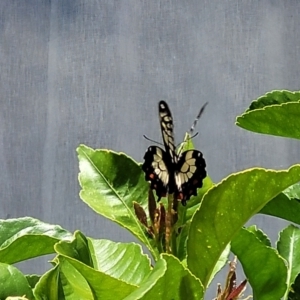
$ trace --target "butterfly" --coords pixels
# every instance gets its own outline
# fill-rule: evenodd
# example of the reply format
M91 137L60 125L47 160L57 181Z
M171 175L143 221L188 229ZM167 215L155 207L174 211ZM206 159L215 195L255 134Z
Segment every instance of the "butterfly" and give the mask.
M206 164L201 152L197 150L188 150L177 154L174 140L173 125L173 120L170 109L165 101L160 101L158 106L159 110L159 117L163 141L165 148L165 150L157 146L150 146L147 150L144 156L144 162L141 169L145 172L145 179L150 182L151 189L155 190L159 201L160 199L168 194L174 194L175 199L179 199L184 206L186 205L186 201L189 200L192 195L197 195L197 188L203 187L203 179L207 176L205 168ZM202 108L192 127L192 130L204 109L206 103Z

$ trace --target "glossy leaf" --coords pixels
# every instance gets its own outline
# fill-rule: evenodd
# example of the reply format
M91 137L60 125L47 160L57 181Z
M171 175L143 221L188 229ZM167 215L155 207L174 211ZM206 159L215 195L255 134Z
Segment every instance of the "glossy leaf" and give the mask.
M271 242L269 238L262 230L258 229L256 225L252 225L252 226L247 227L247 230L252 233L265 245L271 247Z
M118 243L107 240L98 240L90 238L86 238L81 232L77 231L74 235L74 240L71 242L61 242L54 246L58 254L72 258L73 258L99 271L133 285L138 285L147 276L148 276L151 270L150 261L148 256L144 254L140 245L133 243Z
M107 218L119 224L134 234L138 239L144 243L154 257L158 257L158 253L149 237L147 236L146 231L135 215L134 208L134 201L139 203L146 212L149 185L145 180L144 174L139 164L124 154L106 150L94 150L81 144L77 149L80 169L79 179L82 189L80 193L82 200L90 206L93 210Z
M175 231L180 232L177 234L176 241L177 249L176 251L177 255L176 255L179 260L181 261L186 260L186 253L187 255L186 244L188 235L190 227L191 221L187 221L182 227L176 229L178 230Z
M0 220L0 261L6 263L14 263L31 258L52 253L54 253L54 244L61 240L69 240L73 237L69 232L57 225L53 225L45 223L33 218L27 217L15 219Z
M264 206L259 213L260 213L280 218L284 219L288 221L293 222L297 224L300 224L300 201L295 199L289 199L288 196L287 197L285 193L281 193L278 195Z
M188 236L189 228L192 217L195 212L199 207L204 194L213 186L213 184L210 178L206 177L204 180L203 187L200 189L198 189L198 194L190 199L185 207L181 205L178 206L178 215L179 219L175 225L176 231L180 232L176 238L177 246L177 257L181 260L186 259L186 241Z
M42 275L31 274L33 275L27 275L25 276L31 288L33 289L39 280L40 280L41 276Z
M63 300L65 299L63 293L61 289L59 273L59 265L57 265L42 275L40 279L36 285L34 289L34 295L36 300L42 300L46 299L57 300Z
M209 286L212 281L217 273L228 263L229 259L228 259L230 254L230 250L231 250L230 244L228 244L225 248L221 255L220 256L213 270L209 281L208 282L207 286Z
M280 255L287 261L288 266L288 270L287 283L289 288L295 280L300 271L300 229L293 225L291 225L286 228L280 232L279 239L277 243L277 248ZM288 295L288 289L285 294Z
M64 295L64 299L68 300L79 299L94 299L93 290L93 285L90 286L89 281L85 276L85 274L83 274L66 259L59 257L60 271L60 281ZM99 297L98 299L103 299ZM100 282L97 284L101 284Z
M236 125L248 130L260 133L273 135L293 138L300 139L300 127L296 125L299 123L300 105L299 98L300 100L300 92L278 91L273 91L252 102L250 109L237 118Z
M289 187L283 192L287 197L291 199L295 199L299 200L300 203L300 184L299 182Z
M143 253L141 246L135 243L118 243L107 240L97 240L89 238L89 248L92 254L95 268L100 271L113 277L133 285L139 285L149 274L151 270L150 260L148 256Z
M61 285L66 299L95 299L118 300L123 300L128 295L134 291L137 287L126 283L121 280L116 279L108 275L98 271L72 258L63 256L59 256L60 274Z
M139 299L148 300L161 300L170 299L177 300L181 299L184 300L188 299L191 300L195 299L196 300L203 299L203 288L199 280L187 269L180 263L178 259L171 255L163 254L155 266L149 277L143 282L137 290L125 298L124 300L135 300Z
M88 239L79 231L74 232L74 237L72 241L62 241L56 244L55 247L55 251L59 254L73 258L89 266L93 267L93 263L92 258L88 244Z
M298 274L295 280L290 289L288 296L288 300L299 300L300 298L300 274Z
M10 296L23 296L25 295L27 299L34 299L33 296L31 288L26 278L18 269L13 266L7 264L1 263L0 264L0 299L5 299Z
M300 98L300 93L299 91L293 92L286 90L274 90L272 91L267 93L256 100L252 101L248 110L247 111L263 108L267 106L274 105L279 105L285 103L293 102L297 102Z
M243 267L246 276L252 288L254 299L266 300L273 299L280 299L286 290L286 285L287 269L284 260L280 257L275 249L267 246L256 237L254 233L242 228L231 242L231 250L237 256Z
M300 165L296 165L287 170L279 171L254 168L231 175L212 188L205 194L201 205L193 217L187 242L187 261L189 269L198 277L205 286L207 286L213 270L221 254L227 245L238 232L243 225L255 214L260 211L265 204L289 186L300 180Z

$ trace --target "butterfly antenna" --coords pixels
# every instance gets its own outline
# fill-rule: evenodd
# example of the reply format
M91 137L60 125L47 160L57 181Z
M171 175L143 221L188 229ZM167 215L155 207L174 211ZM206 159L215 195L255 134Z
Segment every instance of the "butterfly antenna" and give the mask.
M177 145L176 148L180 147L178 148L181 148L183 145L185 143L197 136L199 133L200 132L196 132L193 136L187 137L189 138L185 140Z
M156 140L153 140L149 138L145 135L142 136L145 138L145 139L155 143L159 145L163 146L163 144L155 141Z
M191 127L190 130L190 134L191 136L195 128L197 123L205 109L206 105L207 107L208 102L206 102L201 108Z
M201 108L191 127L189 133L190 137L186 139L186 137L184 140L180 145L178 149L178 153L180 154L181 153L183 148L185 144L186 143L193 138L198 135L198 131L196 134L192 135L194 131L196 125L201 116L204 111L206 106L207 106L208 102L206 102Z

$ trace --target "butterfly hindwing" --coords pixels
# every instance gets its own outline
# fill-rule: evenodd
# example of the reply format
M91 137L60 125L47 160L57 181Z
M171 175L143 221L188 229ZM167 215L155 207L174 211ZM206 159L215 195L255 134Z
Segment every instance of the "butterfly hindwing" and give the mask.
M168 168L168 163L169 161L168 156L164 150L159 147L155 146L150 146L147 150L144 156L145 163L142 166L142 168L145 173L145 180L150 181L151 189L157 190L155 191L159 199L162 197L166 196L167 193L170 193L169 188L169 184L170 174Z
M180 155L175 173L176 197L181 200L183 205L185 205L187 200L189 200L192 195L197 195L197 188L201 188L203 184L203 180L207 175L205 169L206 165L205 161L201 152L196 150L187 150Z

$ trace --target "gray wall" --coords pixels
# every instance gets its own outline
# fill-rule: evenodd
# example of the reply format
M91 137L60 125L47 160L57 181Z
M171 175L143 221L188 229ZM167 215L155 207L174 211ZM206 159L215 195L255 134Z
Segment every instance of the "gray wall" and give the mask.
M136 240L128 233L95 214L78 198L79 186L77 181L78 167L75 149L81 142L96 148L107 148L128 153L140 162L149 142L142 138L143 133L157 140L161 140L157 114L157 102L161 99L167 100L173 112L177 142L181 140L185 131L189 128L200 106L208 100L209 104L197 128L200 133L194 140L195 146L204 153L209 174L215 182L235 171L254 166L285 168L299 160L300 154L298 141L260 135L244 131L234 125L236 115L241 113L253 99L272 89L299 90L300 2L275 0L255 1L206 1L176 0L171 1L55 0L28 1L2 0L0 4L0 144L0 164L2 168L0 179L0 218L17 217L27 215L39 218L47 222L60 224L71 231L78 229L93 237L108 238L118 241ZM283 223L277 220L259 217L256 222L275 238ZM42 271L47 265L43 260L23 266L27 272Z

